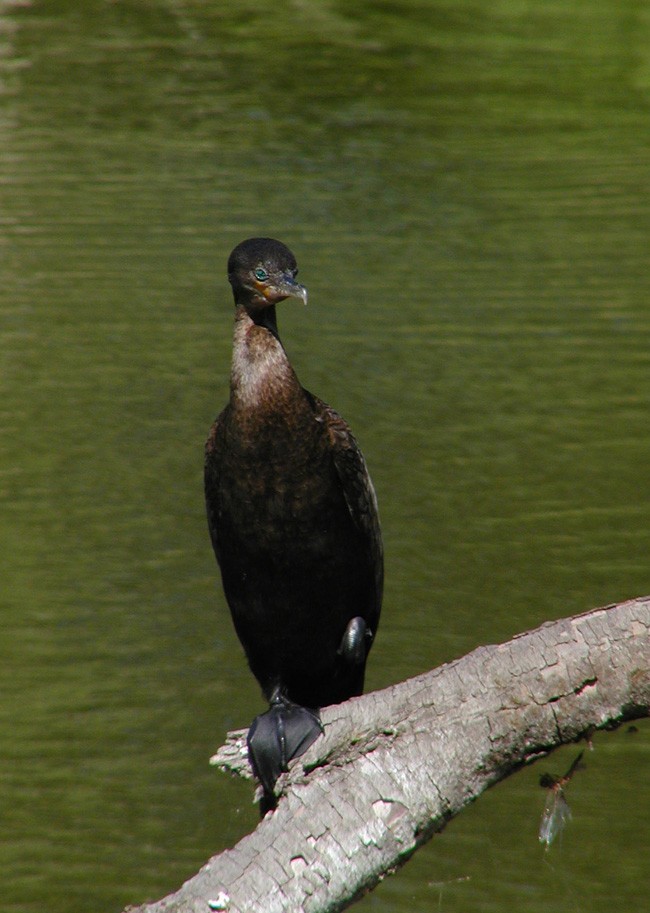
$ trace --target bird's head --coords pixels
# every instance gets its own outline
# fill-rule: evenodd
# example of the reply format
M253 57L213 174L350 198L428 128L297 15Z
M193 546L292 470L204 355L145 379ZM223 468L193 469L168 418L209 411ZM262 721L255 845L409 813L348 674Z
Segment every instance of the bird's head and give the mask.
M232 287L236 304L242 305L251 313L259 312L289 297L299 298L307 304L307 289L295 279L298 271L295 257L288 247L281 242L270 238L251 238L239 244L231 253L228 262L228 277Z

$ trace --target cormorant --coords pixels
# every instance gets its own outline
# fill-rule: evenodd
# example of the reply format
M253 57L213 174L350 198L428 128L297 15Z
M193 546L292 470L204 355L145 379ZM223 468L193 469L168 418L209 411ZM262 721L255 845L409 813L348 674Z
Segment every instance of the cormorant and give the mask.
M297 266L294 254L281 242L268 238L253 238L238 244L228 259L228 276L235 298L235 320L229 403L213 424L205 450L205 491L209 529L233 621L251 667L271 708L254 720L248 735L249 757L264 790L267 807L273 807L273 784L290 759L301 754L322 731L318 708L362 694L366 659L378 627L383 587L383 554L375 493L361 452L346 422L332 409L301 386L278 336L275 304L289 297L307 300L307 290L296 281Z

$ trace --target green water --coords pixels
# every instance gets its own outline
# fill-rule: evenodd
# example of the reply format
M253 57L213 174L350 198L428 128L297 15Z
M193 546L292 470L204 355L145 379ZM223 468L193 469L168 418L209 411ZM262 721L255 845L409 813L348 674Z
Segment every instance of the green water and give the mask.
M288 303L280 315L282 336L304 384L347 416L363 446L379 496L387 553L385 614L368 670L368 688L378 688L553 618L650 592L650 277L650 14L637 0L452 0L254 2L38 0L0 3L0 776L0 909L9 913L107 913L172 890L214 852L232 844L256 824L250 786L217 775L206 763L227 729L245 726L262 705L230 625L206 531L202 498L202 448L209 424L226 399L232 312L224 262L235 243L252 234L277 235L295 250L311 298L307 309ZM536 783L542 769L562 773L576 752L571 748L497 787L467 811L356 909L383 913L481 911L637 913L650 892L648 725L599 737L569 795L574 817L560 842L543 854L535 837L544 797Z

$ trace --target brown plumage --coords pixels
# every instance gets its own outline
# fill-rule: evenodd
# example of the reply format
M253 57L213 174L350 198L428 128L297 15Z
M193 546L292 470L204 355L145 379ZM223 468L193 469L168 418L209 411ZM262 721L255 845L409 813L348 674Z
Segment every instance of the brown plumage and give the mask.
M306 298L306 290L295 281L296 261L287 247L274 239L252 239L241 244L230 255L228 270L236 304L230 401L213 426L206 446L205 487L209 529L234 623L252 669L272 707L252 726L249 743L253 762L269 793L277 773L321 732L315 709L362 693L366 658L377 628L381 605L383 573L382 546L374 491L361 452L346 422L332 409L301 386L279 339L274 304L288 297Z

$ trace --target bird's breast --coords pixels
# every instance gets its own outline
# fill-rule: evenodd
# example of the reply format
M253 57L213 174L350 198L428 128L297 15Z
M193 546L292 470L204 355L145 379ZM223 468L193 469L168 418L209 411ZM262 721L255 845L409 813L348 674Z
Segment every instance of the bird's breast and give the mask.
M265 549L286 547L288 539L295 540L327 534L333 525L333 518L346 509L343 495L333 465L326 430L303 400L302 408L282 409L265 408L262 404L243 415L231 409L223 440L223 456L219 484L219 523L227 526L234 541L255 539Z

